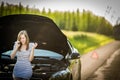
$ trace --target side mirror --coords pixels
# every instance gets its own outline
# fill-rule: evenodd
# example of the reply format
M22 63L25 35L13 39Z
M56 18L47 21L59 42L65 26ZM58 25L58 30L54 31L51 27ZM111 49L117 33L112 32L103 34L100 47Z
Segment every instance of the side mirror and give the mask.
M80 54L78 53L72 53L69 57L69 59L79 59L80 58Z

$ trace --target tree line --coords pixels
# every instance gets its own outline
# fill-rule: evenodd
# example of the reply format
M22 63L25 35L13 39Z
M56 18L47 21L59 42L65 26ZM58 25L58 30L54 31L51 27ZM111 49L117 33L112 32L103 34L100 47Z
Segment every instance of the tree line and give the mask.
M116 24L113 28L113 35L116 40L120 40L120 23L118 24Z
M113 27L104 17L98 16L97 16L90 11L83 10L81 13L79 9L75 9L77 10L70 12L72 11L51 11L51 9L46 10L44 7L42 10L41 10L37 8L34 7L30 8L29 5L25 6L24 6L20 3L17 5L15 5L7 3L1 2L0 7L0 16L4 16L14 14L34 14L39 15L46 16L52 19L53 19L53 21L57 24L60 29L68 30L77 31L93 32L107 35L112 35L113 33Z

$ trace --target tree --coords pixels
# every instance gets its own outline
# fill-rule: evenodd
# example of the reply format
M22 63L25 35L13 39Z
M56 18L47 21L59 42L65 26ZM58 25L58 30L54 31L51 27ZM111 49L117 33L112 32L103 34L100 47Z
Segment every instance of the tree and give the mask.
M4 2L2 2L0 8L0 16L1 16L5 15L3 14L4 8Z
M46 11L44 7L42 10L42 15L46 15Z
M19 4L19 12L21 15L23 8L22 4L21 6L21 1Z
M81 25L80 20L80 13L79 9L77 9L76 14L76 25L78 28L79 31L80 29L80 23Z
M29 5L27 5L25 11L25 13L29 12Z
M51 9L48 9L48 13L44 7L42 10L40 10L36 8L35 9L35 5L33 8L29 8L29 6L28 4L25 8L20 2L19 5L8 4L7 2L5 5L3 1L0 6L0 16L3 16L13 14L25 14L23 13L31 14L35 14L49 17L50 18L57 24L59 28L66 30L81 31L95 32L98 33L108 35L112 35L113 29L111 24L103 17L94 15L91 11L82 10L84 11L82 12L80 12L78 8L77 10L72 12L68 11L56 11L52 12Z
M72 27L72 31L78 31L78 29L76 21L75 12L73 10L72 16L73 14L73 18Z
M120 40L120 24L118 24L114 26L113 29L113 33L114 37L116 40Z

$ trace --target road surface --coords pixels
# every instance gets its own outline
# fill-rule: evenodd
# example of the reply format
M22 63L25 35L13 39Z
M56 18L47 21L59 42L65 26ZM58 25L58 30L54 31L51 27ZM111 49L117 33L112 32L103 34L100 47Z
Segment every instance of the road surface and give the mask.
M108 44L97 49L86 54L81 56L80 61L81 59L81 80L120 80L120 57L119 59L120 55L120 41L115 41L113 42ZM75 66L77 67L73 67L75 68L78 69L76 68L80 65ZM74 76L76 75L74 74L73 74Z
M107 61L99 68L89 77L85 80L120 80L120 49L118 49L118 50L114 52L115 53L111 55L109 59L107 59Z

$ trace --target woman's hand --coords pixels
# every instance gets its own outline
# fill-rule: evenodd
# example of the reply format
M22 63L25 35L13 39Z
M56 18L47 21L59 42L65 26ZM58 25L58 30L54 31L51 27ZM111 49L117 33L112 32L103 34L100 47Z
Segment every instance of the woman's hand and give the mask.
M15 43L15 47L12 52L10 56L11 56L11 59L14 59L15 56L19 47L20 47L20 41L16 41Z
M16 42L16 49L18 49L19 48L21 44L20 45L20 41L16 41L15 44Z
M15 44L15 49L17 50L20 46L20 44L21 46L20 41L16 41Z
M34 50L38 45L39 44L35 42L33 45L32 49L30 54L29 61L32 61L34 58Z
M38 45L38 43L35 42L33 46L34 50Z

